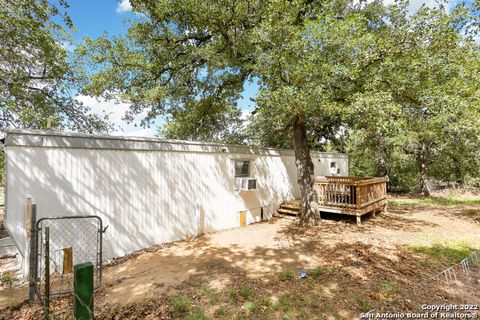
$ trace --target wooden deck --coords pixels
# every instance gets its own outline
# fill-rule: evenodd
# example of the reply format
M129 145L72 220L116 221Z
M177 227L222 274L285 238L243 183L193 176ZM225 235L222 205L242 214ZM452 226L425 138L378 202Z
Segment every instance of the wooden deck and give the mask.
M321 207L321 211L357 216L357 223L361 223L361 216L370 212L374 213L380 209L386 212L387 199L386 184L389 177L374 178L376 177L360 177L338 176L330 176L320 180L316 180L315 185L319 201Z
M386 183L389 179L385 177L380 178L370 177L329 176L315 182L315 188L318 194L319 203L321 208L321 212L328 212L356 216L357 223L360 224L362 216L370 212L374 214L379 210L386 211L387 202ZM284 216L296 216L300 211L300 202L295 199L284 204L276 211Z

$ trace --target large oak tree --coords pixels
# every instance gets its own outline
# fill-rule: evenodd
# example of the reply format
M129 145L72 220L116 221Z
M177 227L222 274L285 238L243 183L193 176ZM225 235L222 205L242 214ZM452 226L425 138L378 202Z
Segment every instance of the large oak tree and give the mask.
M146 124L162 114L171 119L166 132L177 132L181 138L201 139L218 127L225 130L222 120L238 113L236 104L247 81L257 81L261 87L256 102L258 106L256 113L269 121L272 127L278 128L291 139L295 152L298 176L302 197L302 223L317 224L320 217L314 187L313 165L310 155L312 124L331 120L345 101L350 91L358 86L360 72L375 58L373 42L376 34L385 25L381 17L382 6L377 3L366 5L349 1L283 0L266 1L252 0L199 1L193 0L131 0L132 8L139 18L132 23L126 35L111 38L107 36L96 39L87 39L77 52L96 68L84 90L87 94L119 99L131 103L130 116L147 110ZM185 133L184 128L193 128Z

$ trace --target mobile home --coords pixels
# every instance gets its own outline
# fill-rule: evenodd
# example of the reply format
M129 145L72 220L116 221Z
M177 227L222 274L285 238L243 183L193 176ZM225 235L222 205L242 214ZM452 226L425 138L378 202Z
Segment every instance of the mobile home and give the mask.
M21 256L24 260L28 248L25 214L26 199L30 197L37 206L37 218L70 215L98 215L109 228L104 237L104 258L116 257L157 244L170 242L205 233L232 228L270 218L283 201L300 197L293 150L280 150L247 146L167 140L154 138L123 137L46 131L10 130L5 137L6 213L5 217L6 227L17 246ZM348 175L348 159L345 154L312 152L316 176L337 175Z

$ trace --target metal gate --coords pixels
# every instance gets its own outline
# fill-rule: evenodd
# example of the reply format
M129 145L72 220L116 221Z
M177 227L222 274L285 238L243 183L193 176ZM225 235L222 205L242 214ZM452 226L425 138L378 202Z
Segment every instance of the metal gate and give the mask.
M37 294L42 295L43 293L42 285L45 281L45 270L49 270L50 278L50 295L60 295L73 293L73 266L80 263L88 262L92 262L94 266L94 277L95 289L100 286L102 279L102 236L105 231L101 218L93 215L86 216L67 216L39 219L36 225L36 237L37 241L36 256L37 274L36 272ZM46 261L45 254L47 249L49 258ZM46 238L46 232L48 232L48 242Z

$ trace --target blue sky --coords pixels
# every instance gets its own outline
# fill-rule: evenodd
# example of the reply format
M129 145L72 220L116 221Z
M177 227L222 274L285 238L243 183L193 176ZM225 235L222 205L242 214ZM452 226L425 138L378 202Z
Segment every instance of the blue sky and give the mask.
M79 29L75 34L75 39L80 40L85 36L96 37L101 35L105 30L111 34L122 34L127 30L128 26L124 25L123 20L133 15L128 11L121 11L119 8L119 2L112 0L72 0L68 2L70 6L68 12L73 20L75 27Z
M77 30L74 34L74 41L78 43L86 36L93 38L97 37L107 32L111 35L117 35L125 33L128 28L128 24L123 21L129 18L134 18L128 0L69 0L70 7L68 11ZM164 120L160 119L150 128L140 128L135 124L138 124L141 116L137 118L135 123L128 124L121 120L129 105L125 104L116 104L112 101L98 101L93 97L79 96L77 99L92 107L93 111L99 113L105 112L109 114L111 120L115 126L114 134L123 135L154 136L157 130L157 127L162 125ZM254 103L250 101L250 98L255 96L258 90L258 85L247 83L243 94L243 98L238 103L239 106L246 114L254 108ZM410 1L410 10L415 11L423 4L430 6L435 5L435 0ZM460 0L452 0L448 3L452 6ZM383 0L387 4L393 3L393 0Z

